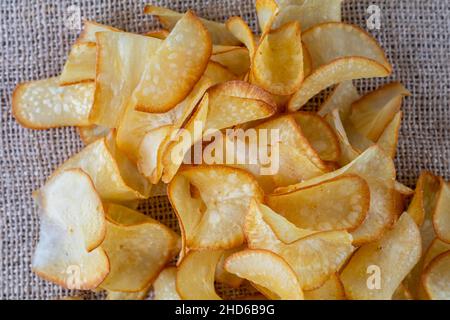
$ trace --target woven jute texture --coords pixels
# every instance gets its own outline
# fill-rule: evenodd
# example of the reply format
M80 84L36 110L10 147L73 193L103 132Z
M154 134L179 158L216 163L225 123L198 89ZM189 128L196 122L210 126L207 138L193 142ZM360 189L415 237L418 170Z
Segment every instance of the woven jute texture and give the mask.
M30 265L32 253L37 241L39 222L37 212L30 193L41 186L52 171L67 158L83 147L74 128L65 128L42 131L34 131L20 127L11 116L11 94L16 84L23 81L50 77L59 74L71 45L79 31L68 27L67 18L71 12L69 8L73 4L80 8L82 18L107 24L132 32L144 32L158 27L155 19L141 14L146 1L140 0L6 0L0 2L1 30L0 68L1 72L1 136L0 155L1 183L0 198L1 221L0 298L5 299L52 299L61 296L74 294L48 282L41 280L31 272ZM381 29L369 30L381 43L394 67L393 79L401 81L412 93L412 97L407 98L403 106L404 114L396 163L399 180L412 187L421 170L426 169L450 179L450 16L450 6L448 0L345 0L343 7L343 20L356 24L366 29L367 9L371 3L381 8ZM191 8L205 18L223 21L229 16L240 15L255 29L254 1L224 0L165 0L152 2L180 11ZM178 228L166 197L156 197L141 205L143 211L173 227ZM364 93L392 79L357 81L360 91Z

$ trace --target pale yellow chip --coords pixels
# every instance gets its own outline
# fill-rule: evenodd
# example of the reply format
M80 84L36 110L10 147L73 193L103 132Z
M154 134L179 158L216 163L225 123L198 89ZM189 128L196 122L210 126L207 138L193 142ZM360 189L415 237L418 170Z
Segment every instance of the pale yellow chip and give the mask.
M303 300L303 293L301 287L295 274L291 267L279 256L271 251L261 250L245 250L234 254L227 259L225 265L225 269L229 272L235 274L241 278L245 278L260 287L264 288L279 299L288 300Z
M321 116L325 116L333 111L333 110L338 109L342 118L346 120L351 110L351 105L360 98L360 96L357 90L351 81L345 81L338 84L320 107L317 113Z
M341 4L343 0L308 0L306 1L278 1L280 4L280 8L279 13L274 22L274 27L278 27L286 23L293 21L297 21L301 23L302 30L306 30L313 26L327 22L341 22Z
M433 215L433 223L434 229L438 237L443 241L450 243L450 183L441 180L439 195L437 197L435 209Z
M252 62L256 51L256 42L253 34L247 23L240 17L232 17L227 20L225 25L231 34L245 45L248 50L248 53Z
M87 145L95 141L100 138L106 137L107 136L111 133L112 129L106 127L95 125L90 125L86 126L81 126L77 128L80 138L85 145Z
M37 198L40 209L41 220L39 241L36 247L32 262L33 271L43 278L58 284L64 288L89 290L96 288L103 280L109 272L110 268L108 257L100 246L105 236L106 227L102 203L89 176L81 170L77 169L61 171L53 175L39 192Z
M236 47L236 48L228 51L216 53L211 56L211 60L221 64L236 75L241 76L245 74L249 71L250 65L250 58L249 53L247 49L242 47Z
M107 290L107 293L106 300L144 300L147 298L150 288L148 287L140 291L134 292L127 292L115 291Z
M419 230L413 219L405 212L397 222L392 230L385 233L382 238L377 241L363 245L352 257L342 272L340 278L344 286L346 294L349 299L364 299L389 300L401 282L412 269L419 260L421 255L421 239Z
M226 249L238 246L244 242L243 221L249 209L250 200L255 198L260 202L264 196L254 177L242 170L224 166L213 165L209 166L200 166L182 168L170 183L168 189L168 196L178 218L182 234L184 253L187 248L198 249L202 248L215 249Z
M315 232L298 228L287 220L276 213L266 206L253 202L250 210L246 217L244 229L249 248L270 250L279 255L286 260L296 274L301 286L303 290L313 290L323 285L329 278L333 274L337 272L354 250L352 243L352 236L345 231L327 231ZM276 228L279 230L278 234L291 235L289 239L280 239L275 232Z
M431 243L426 251L423 256L423 268L426 268L433 259L439 255L448 251L450 251L450 243L447 243L443 241L438 238L435 238Z
M352 109L350 119L356 130L372 141L376 142L400 109L403 97L411 94L398 82L393 82L382 87L364 96L360 99L352 104Z
M77 154L68 159L58 168L56 172L74 168L79 168L85 171L91 178L98 192L103 200L116 201L124 201L148 198L151 187L147 180L141 175L134 164L123 154L116 148L113 134L107 137L98 139L87 146Z
M136 108L141 111L154 113L165 112L173 108L186 97L203 74L207 66L212 50L212 45L210 36L207 30L199 19L189 10L177 23L169 35L161 44L153 55L147 60L146 67L140 82L134 94L137 102Z
M116 128L132 97L134 91L140 82L148 62L156 53L163 42L155 38L130 33L120 32L100 32L96 34L98 51L96 69L96 89L93 107L90 116L90 120L96 124L112 128Z
M251 81L264 89L276 95L289 95L295 93L300 87L304 77L303 68L303 53L300 26L298 22L293 22L285 25L264 35L257 48L252 65Z
M153 284L154 300L182 300L178 293L176 286L177 269L174 267L168 267L161 271L157 278Z
M260 29L262 34L264 34L270 31L277 15L279 11L278 3L274 0L256 0L255 6L256 8L257 17Z
M204 24L211 36L212 42L217 45L231 45L235 46L240 44L239 40L234 37L232 33L229 32L224 24L200 18L201 22ZM183 17L183 14L174 11L166 8L151 5L147 5L144 10L144 13L153 15L157 16L158 20L166 29L171 30L175 27L176 23Z
M304 291L305 300L346 300L345 292L342 283L337 275L332 275L322 286L314 290L308 291Z
M432 300L450 300L450 251L441 254L431 261L425 271L422 279L425 290L428 296Z
M176 276L176 289L182 299L191 300L221 300L221 297L217 295L214 285L214 276L217 264L223 252L222 250L203 250L199 251L190 251L184 258L178 268Z
M166 263L168 263L178 252L178 236L168 228L160 223L151 219L147 219L145 216L134 211L133 215L142 215L142 221L133 221L127 220L128 223L124 224L112 219L107 220L107 227L106 236L102 246L110 260L111 270L109 274L101 284L102 288L113 291L132 292L138 292L143 290L149 286L151 282L155 279ZM115 206L115 210L123 210L125 215L130 213L131 209Z
M59 85L69 85L84 82L94 81L95 79L96 58L97 48L95 41L94 42L76 43L72 46L71 51L64 66L63 70L59 78Z
M321 159L325 161L338 161L341 155L341 152L337 135L328 123L322 118L315 113L307 112L297 112L291 114L300 126L303 133L311 145L318 154Z
M394 117L382 133L377 141L378 146L386 152L390 157L394 159L397 151L397 147L402 116L402 112L400 111L395 114Z
M158 29L156 30L150 31L144 34L147 36L155 38L162 40L166 39L167 37L170 33L168 30L162 29Z
M234 274L228 272L225 268L225 262L228 257L235 253L244 249L242 245L241 247L232 248L224 251L219 261L216 266L215 275L215 281L226 285L230 287L238 289L244 281L244 279L239 277Z
M33 129L45 129L64 126L80 126L89 125L89 114L91 110L94 96L95 86L93 83L83 83L61 87L58 82L58 78L51 78L19 84L15 89L12 98L12 113L16 119L22 126Z
M266 203L274 210L282 215L299 228L317 230L354 230L363 222L366 217L370 203L370 195L369 188L365 180L356 175L343 175L331 180L312 186L282 194L275 194L266 196Z

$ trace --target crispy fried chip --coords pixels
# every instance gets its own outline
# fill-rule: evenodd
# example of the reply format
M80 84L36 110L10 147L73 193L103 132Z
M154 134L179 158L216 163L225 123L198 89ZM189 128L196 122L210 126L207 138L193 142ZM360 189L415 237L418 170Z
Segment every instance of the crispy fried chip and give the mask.
M211 56L211 60L219 63L238 76L242 76L248 72L250 67L250 59L249 54L247 49L242 47L236 47L236 48L228 51L216 53Z
M450 244L443 241L438 238L435 238L431 243L424 255L423 260L423 268L426 268L433 259L439 255L445 252L450 251Z
M144 290L157 276L166 263L168 263L178 252L178 237L175 233L165 226L154 220L146 217L140 213L127 208L116 205L108 208L108 211L114 210L112 217L108 215L106 236L102 246L110 260L111 270L109 274L101 285L105 289L113 291L132 292L136 292ZM131 218L126 216L131 214Z
M450 300L450 251L441 254L431 261L428 266L424 271L423 282L425 290L429 298L433 300Z
M92 107L95 87L93 83L82 83L64 87L60 87L58 83L58 78L51 78L19 84L15 89L12 98L12 113L16 119L22 126L33 129L45 129L64 126L83 126L89 124L89 113Z
M212 165L214 166L200 166L182 168L170 183L168 189L169 199L179 220L183 241L183 252L188 248L197 249L203 248L214 249L227 249L241 245L244 240L244 236L242 224L245 216L249 208L250 200L255 197L259 202L263 199L263 194L253 176L242 170L224 166Z
M227 259L225 265L225 269L229 272L235 274L241 278L245 278L260 287L266 289L264 293L268 291L273 295L280 299L291 300L303 300L303 293L294 271L291 268L280 256L272 252L264 250L245 250L234 254Z
M386 128L400 109L403 97L410 95L408 91L399 82L393 82L382 87L377 90L370 93L352 104L352 111L350 117L350 119L355 129L374 142L378 140L381 135Z
M254 55L256 51L256 45L254 36L251 30L245 21L240 17L230 17L226 23L226 27L234 36L236 38L244 44L248 50L248 53L250 57L250 60L253 60Z
M401 284L400 284L393 294L391 299L394 300L412 300L412 296L410 292L408 290L405 285Z
M177 291L176 285L177 269L174 267L168 267L163 270L158 276L153 285L154 295L154 300L182 300Z
M59 85L68 85L95 80L96 56L97 50L97 46L94 39L94 42L76 43L72 46L71 51L64 66L63 70L59 78Z
M39 276L70 289L94 289L101 283L110 270L108 258L102 248L99 247L105 236L105 218L102 203L89 176L79 169L58 172L52 176L38 194L38 201L41 211L41 222L40 237L32 261L32 268Z
M116 148L113 134L107 137L99 139L88 145L77 154L68 159L58 168L56 172L60 172L72 168L79 168L85 171L91 178L98 192L103 200L116 201L124 201L138 199L148 198L151 186L146 180L138 171L135 165L123 154Z
M134 91L140 82L142 76L148 61L156 54L163 42L158 39L141 35L122 32L101 32L96 34L98 47L96 77L96 88L93 108L90 115L90 119L93 123L113 128L118 126L120 119L131 99Z
M154 113L165 112L173 108L185 98L189 93L205 71L211 54L212 48L211 39L208 32L200 20L189 10L178 22L167 38L163 41L156 51L147 62L146 67L140 82L134 94L137 100L137 110Z
M260 86L264 89L276 95L288 95L292 94L298 90L303 80L304 75L303 70L303 53L300 26L298 22L294 22L285 25L264 35L257 48L252 66L252 71L251 78L254 83Z
M301 230L284 218L278 215L269 208L263 205L252 202L251 208L246 217L244 228L247 241L249 248L270 250L278 254L285 259L295 272L303 290L313 290L323 285L329 278L332 274L336 273L353 251L352 240L352 236L348 233L344 231L332 231L312 232L309 230ZM274 231L273 225L278 225L277 228L285 234L292 235L296 234L300 238L290 237L290 243L281 240ZM272 221L272 225L266 221Z
M241 278L225 270L225 262L228 257L237 252L243 250L243 247L238 247L224 251L216 267L215 274L215 281L229 286L236 289L240 287L244 280Z
M343 0L309 0L303 1L279 1L281 6L280 11L274 23L274 27L277 27L289 22L294 21L300 22L303 30L305 30L318 24L329 22L341 22L341 4Z
M134 292L127 292L115 291L107 290L107 293L106 300L144 300L147 298L150 288L148 287L140 291Z
M275 0L256 0L256 9L257 17L260 29L263 34L264 34L270 31L279 10L278 6Z
M170 32L164 29L159 29L151 31L150 31L144 34L147 36L155 38L162 40L166 39Z
M437 198L436 203L435 210L433 214L433 223L434 229L439 239L448 243L450 243L450 183L441 180L439 194Z
M299 228L317 230L354 230L363 222L368 212L370 201L370 195L369 188L365 180L356 175L353 174L349 175L342 175L334 179L323 182L317 185L311 186L288 193L268 195L266 199L267 204L274 210L282 215Z
M316 151L321 159L325 161L338 161L340 157L341 153L338 139L334 131L326 121L316 114L308 112L297 112L292 114L292 115L301 128L304 134L311 145Z
M178 268L176 278L176 288L179 294L182 299L193 300L221 300L221 297L216 294L214 284L214 276L217 264L223 252L222 250L202 250L200 251L190 251L184 258Z
M399 111L387 126L377 141L378 146L386 152L391 158L395 158L396 153L400 128L401 125L402 113L403 112Z
M221 45L239 45L240 42L229 32L224 24L204 19L200 19L207 29L211 35L212 41L214 44ZM182 18L183 14L173 11L169 9L155 6L151 5L147 5L144 10L144 14L149 14L157 16L157 17L160 22L166 29L171 30L175 27L176 23Z
M347 297L351 299L390 299L401 282L412 269L419 260L421 255L421 239L418 227L408 213L404 213L397 222L392 230L386 232L380 240L364 245L354 254L342 272L340 278L344 286ZM379 278L377 290L373 290L377 285L377 281L373 279Z
M305 300L345 300L346 298L343 286L338 276L333 274L322 286L314 290L304 292Z
M342 118L346 120L351 110L351 105L360 98L360 96L357 90L351 81L345 81L338 84L320 107L317 113L321 116L325 116L334 110L338 109Z
M77 128L80 138L85 145L87 145L95 141L100 138L106 137L107 135L111 133L111 129L106 127L95 125L90 125L86 126L81 126Z

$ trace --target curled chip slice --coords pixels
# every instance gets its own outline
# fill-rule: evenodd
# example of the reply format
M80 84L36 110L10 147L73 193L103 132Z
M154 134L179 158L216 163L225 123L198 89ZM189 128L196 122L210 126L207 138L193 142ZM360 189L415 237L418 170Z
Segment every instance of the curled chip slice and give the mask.
M151 31L150 31L144 34L147 36L155 38L162 40L166 39L170 32L164 29L159 29Z
M101 285L105 289L113 291L132 292L138 292L147 288L156 277L164 266L167 263L177 254L178 244L178 236L167 227L152 219L148 218L144 215L130 209L115 205L112 208L109 206L108 211L113 210L113 213L108 215L106 236L102 246L110 260L111 271ZM127 215L131 215L130 219Z
M143 290L135 292L127 292L115 291L107 290L107 293L106 300L144 300L147 298L150 288L151 287L147 287L143 289Z
M285 25L264 35L257 48L252 66L252 81L266 90L277 95L288 95L292 94L298 90L303 80L304 75L303 70L303 53L300 26L298 22L294 22Z
M234 254L227 258L225 265L225 269L229 272L235 274L240 277L248 280L262 288L270 292L271 296L275 296L279 299L288 300L303 300L303 294L302 289L292 268L278 255L270 251L262 250L245 250Z
M223 252L222 250L206 250L196 251L195 250L189 252L184 258L178 268L176 276L176 289L182 299L191 300L221 300L220 296L215 292L214 281L216 266Z
M331 180L326 181L319 184L296 190L288 193L268 195L266 199L267 204L274 210L279 213L300 228L316 230L354 230L364 221L370 204L370 195L369 188L365 180L354 174L343 175Z
M161 271L157 278L153 284L154 296L154 300L182 300L177 291L176 285L177 269L174 267L168 267Z
M293 117L300 126L302 131L311 145L318 154L321 159L325 161L338 161L341 153L337 136L329 124L322 118L314 113L306 112L297 112L292 114Z
M307 103L309 99L316 95L316 94L332 85L347 81L365 78L388 77L390 72L386 67L373 60L363 57L344 57L336 59L313 70L309 76L305 78L299 89L292 97L289 102L288 107L289 111L295 111L299 109Z
M241 76L247 73L250 67L250 59L249 54L247 49L242 47L236 47L236 48L228 51L216 53L211 56L211 60L219 63L238 76Z
M97 46L95 42L88 42L84 43L76 43L72 46L71 51L64 66L63 70L59 78L59 85L69 85L84 82L93 81L95 80L96 60Z
M64 126L83 126L89 124L89 116L92 106L95 88L94 83L83 83L61 87L58 82L58 78L50 78L19 84L15 89L12 98L12 113L16 119L22 126L33 129L45 129Z
M445 252L450 251L450 243L447 243L443 241L438 238L435 238L431 243L425 253L423 259L423 268L426 268L433 259L439 255Z
M450 300L450 251L445 251L447 252L441 254L431 261L428 266L424 271L424 274L422 279L425 290L428 296L432 300Z
M79 135L82 141L85 145L87 145L91 143L100 138L106 137L107 136L111 133L111 129L106 127L95 125L91 125L87 126L81 126L77 128L78 130Z
M243 222L249 208L250 200L254 198L261 202L263 195L262 191L253 177L248 173L242 170L224 166L212 165L206 166L185 167L181 169L170 183L168 189L168 196L179 221L183 239L183 252L188 248L197 249L203 248L220 249L227 249L241 245L244 241Z
M211 38L202 23L192 12L188 11L179 21L166 39L160 45L156 51L147 62L146 67L140 82L134 94L137 100L137 104L136 108L141 111L154 113L165 112L173 108L187 96L204 72L207 66L212 50Z
M325 116L333 111L333 110L338 109L342 118L346 120L351 110L351 105L360 98L360 96L357 90L351 81L345 81L338 84L320 107L318 111L318 115Z
M213 43L217 45L226 45L235 46L240 44L239 40L237 39L229 32L224 24L200 18L201 22L205 25L211 36ZM175 27L176 23L183 17L183 14L176 12L166 8L151 5L147 5L144 10L144 13L153 15L157 16L158 20L166 29L171 30Z
M254 36L251 30L245 21L240 17L230 17L226 23L226 27L233 35L236 38L244 44L248 50L251 62L253 60L256 49L256 45Z
M369 299L386 300L390 299L401 282L412 269L419 260L421 255L421 239L419 230L413 219L405 212L397 222L392 230L385 233L382 238L377 241L363 245L352 257L342 272L340 278L343 283L347 297L351 299ZM376 290L372 289L379 285L380 287ZM379 277L379 282L375 279Z
M396 153L400 128L401 125L402 113L403 112L399 111L387 126L377 141L378 146L386 152L391 158L395 158Z
M246 217L244 229L249 248L254 249L263 249L273 251L287 261L296 274L303 290L313 290L323 285L329 278L333 274L337 272L353 251L352 240L352 236L345 231L331 231L313 232L309 230L300 229L284 218L278 215L269 208L263 205L259 205L253 202L250 210ZM289 239L282 239L277 235L289 235Z
M304 291L305 300L345 300L346 298L344 289L342 283L337 275L332 275L322 286L314 290L308 291Z
M450 243L450 183L441 180L440 190L437 198L436 203L435 209L433 215L433 223L434 229L438 237L443 241Z
M158 39L141 35L122 32L101 32L96 34L98 51L97 56L96 81L96 89L93 107L90 115L90 119L93 123L113 128L118 126L120 120L130 100L135 89L139 83L144 72L147 62L156 53L162 42Z
M306 1L287 1L280 5L280 11L274 22L274 27L278 27L284 24L293 21L299 21L303 30L305 30L318 24L334 21L339 23L341 20L341 4L343 0L308 0Z
M350 117L350 119L355 129L372 141L376 142L397 113L400 109L403 96L411 95L398 81L384 86L368 94L352 104L352 111Z
M81 289L86 290L95 288L103 281L110 269L108 258L103 249L99 246L104 239L106 230L104 213L101 201L89 176L79 169L58 172L52 176L38 193L38 200L41 216L40 237L32 261L32 268L38 275L48 280L70 289Z
M107 137L99 139L88 145L77 154L71 157L58 168L57 172L73 168L79 168L86 172L91 178L98 192L103 200L120 201L148 198L151 187L147 181L138 171L136 166L123 154L116 148L113 134Z
M273 23L278 13L279 9L277 4L275 0L256 0L256 10L259 26L262 33L264 34L270 31Z
M225 270L225 262L228 257L237 252L243 250L243 246L223 251L223 253L216 267L215 274L215 281L229 286L233 288L239 288L244 281L245 280Z

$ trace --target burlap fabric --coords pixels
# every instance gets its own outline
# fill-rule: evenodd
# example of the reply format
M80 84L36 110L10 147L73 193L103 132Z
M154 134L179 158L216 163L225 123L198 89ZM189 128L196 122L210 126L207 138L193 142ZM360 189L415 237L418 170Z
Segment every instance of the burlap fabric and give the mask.
M145 0L5 0L0 2L1 72L1 143L0 147L1 193L0 207L1 213L1 278L0 295L2 299L46 299L75 294L36 277L30 270L31 255L37 240L39 223L36 209L31 197L31 192L43 184L47 176L62 162L83 147L73 127L41 131L34 131L22 128L16 123L11 114L11 92L18 82L49 77L59 73L72 43L79 31L67 27L68 6L79 5L82 17L134 32L144 32L156 27L156 22L152 18L142 15ZM413 94L404 104L404 115L396 164L400 181L412 187L421 169L427 169L450 179L450 17L450 6L447 0L345 0L344 4L343 19L366 28L367 9L370 4L377 4L381 9L381 29L369 31L379 40L394 66L394 74L392 78L400 80ZM222 0L164 0L152 2L181 11L192 8L203 17L221 21L232 15L241 15L255 28L255 17L253 1ZM141 205L142 210L176 228L177 224L171 212L170 205L165 197L157 197ZM375 81L371 80L358 82L361 91L365 92L388 80Z

